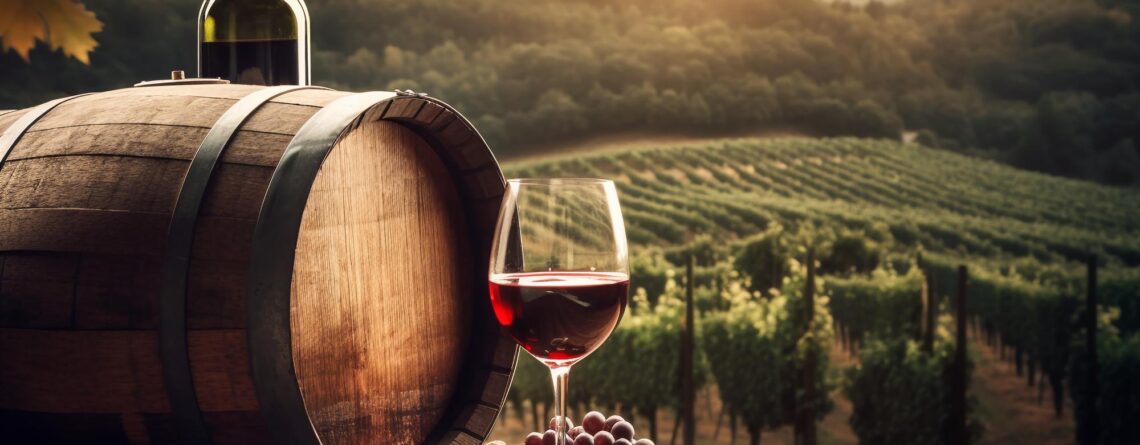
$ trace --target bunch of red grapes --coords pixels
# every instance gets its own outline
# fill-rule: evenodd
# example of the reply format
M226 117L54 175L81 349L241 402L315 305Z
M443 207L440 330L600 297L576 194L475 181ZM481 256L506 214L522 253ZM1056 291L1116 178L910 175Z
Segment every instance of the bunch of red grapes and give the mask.
M655 445L650 439L635 439L635 431L631 423L620 416L614 415L607 418L601 413L596 411L591 411L584 416L580 426L576 426L568 419L566 445ZM535 432L530 433L525 440L524 445L554 445L556 437L557 418L552 418L548 425L548 430L542 434Z

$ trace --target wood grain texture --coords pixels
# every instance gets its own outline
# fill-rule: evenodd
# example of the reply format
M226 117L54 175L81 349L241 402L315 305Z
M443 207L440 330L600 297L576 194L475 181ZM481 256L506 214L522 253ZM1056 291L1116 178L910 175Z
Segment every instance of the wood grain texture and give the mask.
M73 326L75 277L78 266L78 254L39 253L9 256L5 256L0 272L0 327L57 328L68 328Z
M0 369L0 408L53 413L91 413L166 412L168 408L162 384L160 364L157 353L157 334L153 331L67 331L10 329L0 329L0 359L4 364Z
M78 125L62 128L46 130L34 130L26 132L19 142L19 148L9 156L9 160L16 160L40 157L72 155L90 155L146 157L190 161L209 128L139 124L106 124L104 125Z
M451 426L457 429L469 432L478 437L484 437L489 433L490 429L493 424L498 413L498 406L479 403L467 405L459 417L459 420Z
M7 161L0 170L0 208L7 209L52 208L89 209L170 214L189 163L184 161L123 156L80 156L38 158Z
M443 436L439 442L440 444L447 445L482 445L483 440L474 436L467 432L459 430L452 430Z
M158 213L138 213L82 209L34 209L0 210L0 251L89 252L94 253L140 255L158 255L165 237L169 215Z
M188 334L189 355L192 366L195 389L200 408L204 411L256 411L258 407L249 370L249 363L245 330L190 330Z
M0 408L52 413L164 413L169 411L162 380L156 332L147 330L121 331L76 331L2 328L0 332L0 349L5 365L0 368ZM188 333L189 350L199 402L205 411L257 410L249 373L244 330L199 330Z
M372 442L385 433L417 443L430 432L450 432L458 443L478 444L506 391L515 347L492 332L485 288L472 279L486 261L469 253L486 249L501 188L496 164L471 127L442 105L418 98L403 98L365 114L362 125L337 145L313 188L294 284L295 346L299 377L312 416L327 444ZM75 98L52 110L25 133L0 169L0 401L0 429L8 439L25 433L55 443L175 443L178 437L164 387L157 335L161 262L170 217L188 167L208 129L234 102L260 87L191 85L124 89ZM304 89L279 96L251 115L226 148L208 186L196 228L187 288L188 351L196 394L215 445L268 443L270 436L252 387L246 335L245 302L252 234L263 196L282 153L298 129L323 106L350 93ZM0 112L0 131L4 131L27 110ZM402 124L419 128L432 143L447 142L434 148Z
M161 86L142 88L131 88L112 91L101 94L116 97L145 96L180 96L237 100L263 87L236 84L223 86L211 85L195 85ZM351 93L329 90L312 89L293 92L273 99L272 102L279 103L323 107L334 99Z
M388 437L400 444L418 444L431 432L449 405L467 345L473 280L459 196L442 162L419 136L396 123L369 122L356 129L335 146L319 172L306 205L295 259L292 290L292 339L297 375L311 418L324 444L371 443L377 437Z
M426 102L414 118L417 121L421 124L429 127L443 113L452 114L452 113L446 110L440 105L430 102Z
M74 328L79 329L110 329L121 330L158 328L157 311L158 302L157 295L160 284L160 261L158 257L141 255L106 255L86 253L81 255L76 281L75 310L76 318Z
M236 261L192 259L187 292L187 329L242 329L246 328L245 313L245 299L249 262L242 260Z
M100 125L80 125L62 128L29 131L20 139L19 148L7 158L14 160L54 156L79 155L128 156L160 159L191 160L209 129L202 127L168 126L144 124L104 124ZM281 152L270 148L283 149L291 139L295 130L289 128L290 132L280 133L266 132L243 129L238 131L221 157L223 163L275 167ZM303 115L307 116L317 109L305 107ZM306 117L295 123L298 127L305 121ZM272 119L268 114L263 119Z
M71 127L77 125L138 124L157 126L176 126L210 128L220 115L233 104L236 100L185 96L120 96L112 94L97 94L76 99L61 104L40 119L29 128L29 132Z

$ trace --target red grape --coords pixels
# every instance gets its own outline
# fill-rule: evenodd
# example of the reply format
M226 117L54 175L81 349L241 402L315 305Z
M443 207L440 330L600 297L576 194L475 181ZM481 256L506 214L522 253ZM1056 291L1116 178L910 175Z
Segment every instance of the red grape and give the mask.
M613 426L617 423L626 420L618 415L612 415L606 419L604 427L606 431L612 431Z
M635 434L635 431L632 424L623 420L618 422L612 427L610 431L615 438L623 438L632 440Z
M557 423L558 417L556 416L550 419L548 423L548 430L557 430ZM566 430L568 431L574 427L572 420L568 417L564 417L566 424Z
M590 411L583 417L581 425L575 426L570 419L563 417L566 424L565 445L655 445L652 440L643 438L635 440L635 429L631 423L618 415L613 415L607 418L601 413L597 411ZM555 445L556 431L558 417L553 417L548 423L549 429L542 434L536 432L528 434L523 445Z
M582 425L586 432L592 435L596 434L604 429L605 423L605 419L604 415L596 411L591 411L583 418Z

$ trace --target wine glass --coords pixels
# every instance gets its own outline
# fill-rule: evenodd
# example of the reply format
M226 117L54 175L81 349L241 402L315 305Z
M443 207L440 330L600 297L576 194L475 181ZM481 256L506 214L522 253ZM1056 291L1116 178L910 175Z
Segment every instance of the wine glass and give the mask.
M598 348L614 330L625 310L629 284L627 241L615 186L609 179L510 179L503 199L491 251L488 279L491 302L497 319L506 332L529 353L550 368L554 388L556 444L564 445L566 436L566 390L571 366Z

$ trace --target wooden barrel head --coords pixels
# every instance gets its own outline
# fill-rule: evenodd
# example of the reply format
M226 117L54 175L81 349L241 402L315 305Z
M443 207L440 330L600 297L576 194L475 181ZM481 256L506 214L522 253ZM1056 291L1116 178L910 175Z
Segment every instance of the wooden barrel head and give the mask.
M420 444L433 431L452 401L468 344L471 321L472 270L465 218L460 194L444 164L425 140L404 125L384 120L364 123L337 142L320 168L306 203L297 243L291 290L292 349L298 382L310 418L323 444L390 443Z

